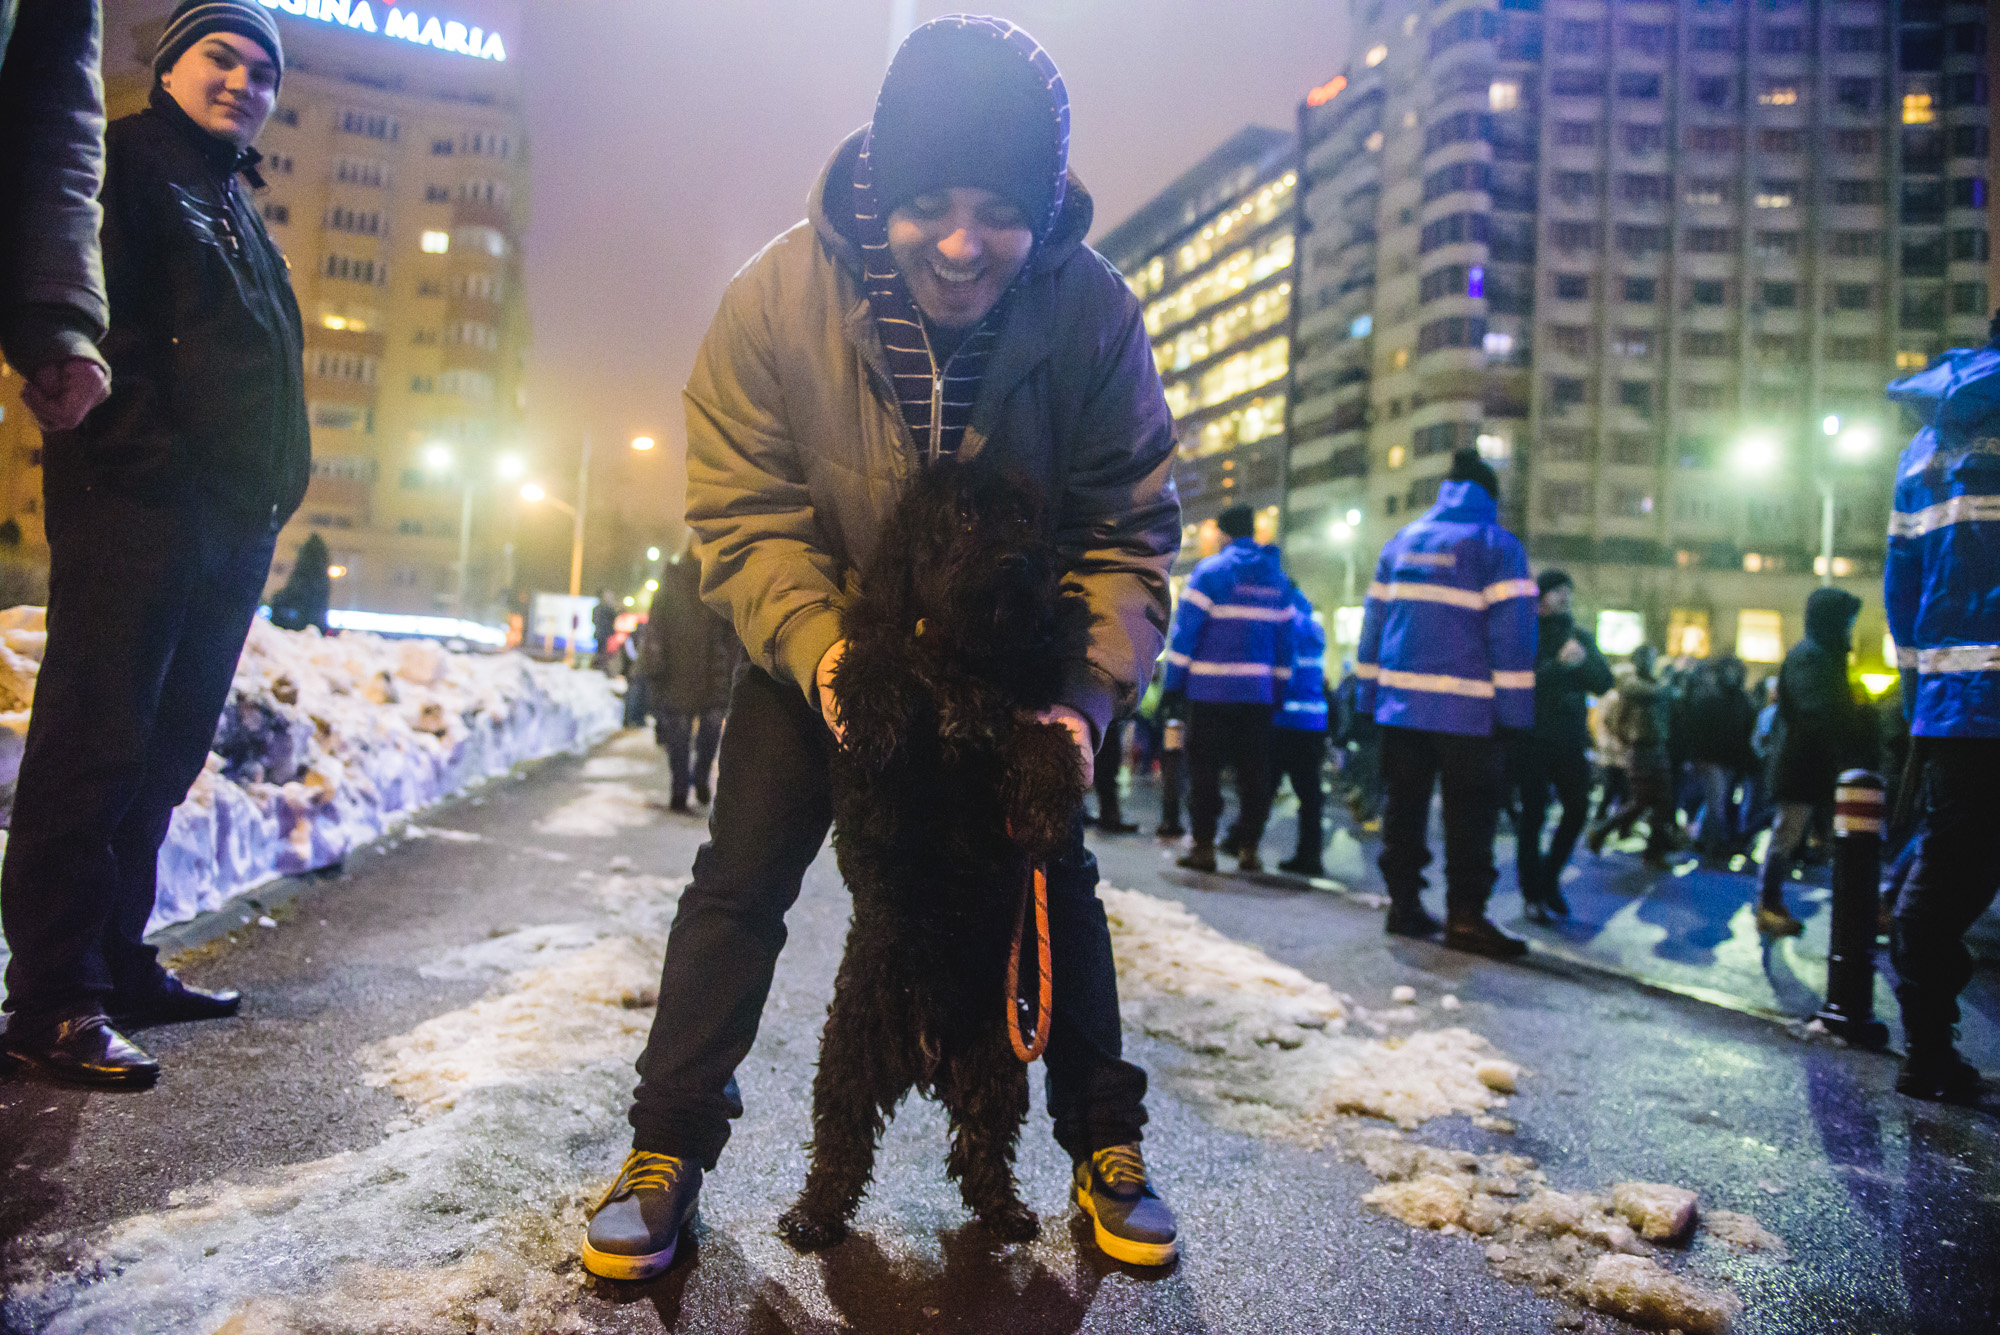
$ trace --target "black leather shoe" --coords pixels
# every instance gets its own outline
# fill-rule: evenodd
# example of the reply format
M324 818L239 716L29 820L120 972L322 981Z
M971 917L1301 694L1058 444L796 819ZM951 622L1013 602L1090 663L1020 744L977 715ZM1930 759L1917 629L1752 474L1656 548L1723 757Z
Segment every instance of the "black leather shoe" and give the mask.
M164 973L153 993L138 997L114 995L108 1007L117 1024L128 1029L160 1024L228 1018L239 1012L242 994L234 989L211 991L188 986L171 973Z
M1442 924L1419 904L1406 910L1392 906L1387 916L1385 930L1388 934L1420 939L1436 935L1442 928Z
M1443 944L1448 948L1502 960L1517 958L1529 950L1527 942L1507 935L1484 917L1476 920L1451 922L1446 925Z
M1137 824L1118 819L1106 820L1100 817L1096 822L1096 826L1101 832L1109 834L1127 834L1136 833L1139 828Z
M1300 856L1282 861L1277 865L1279 871L1292 875L1310 877L1322 877L1326 874L1321 859L1310 859Z
M153 1085L159 1074L159 1066L148 1054L117 1031L103 1014L93 1013L65 1017L48 1026L17 1035L18 1017L11 1026L4 1041L4 1055L68 1083L105 1088L141 1088Z

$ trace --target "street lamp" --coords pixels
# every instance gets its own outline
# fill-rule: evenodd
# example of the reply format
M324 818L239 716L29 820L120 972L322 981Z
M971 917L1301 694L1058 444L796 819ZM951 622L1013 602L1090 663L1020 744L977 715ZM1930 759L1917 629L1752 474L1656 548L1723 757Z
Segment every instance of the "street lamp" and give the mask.
M546 503L572 517L572 544L569 588L570 596L576 597L581 595L584 534L588 501L588 476L591 448L590 436L586 432L582 439L577 488L577 501L573 506L550 495L540 483L530 482L523 485L519 494L524 501L533 504Z
M1754 433L1741 438L1736 444L1733 451L1733 460L1737 469L1746 475L1763 476L1772 472L1778 464L1781 452L1777 441L1768 434Z
M1823 586L1831 586L1835 575L1834 538L1836 504L1833 465L1835 461L1857 462L1871 455L1878 439L1871 423L1859 422L1844 426L1838 415L1829 414L1823 419L1822 430L1829 439L1829 452L1833 457L1824 462L1820 471L1819 484L1822 499L1821 522L1821 550L1818 564Z
M650 436L641 435L633 438L630 443L631 448L638 452L647 452L653 450L656 446L656 440Z
M1329 537L1339 547L1345 563L1344 605L1352 605L1355 594L1356 573L1354 551L1355 522L1359 512L1350 510L1348 519L1333 522L1329 530Z

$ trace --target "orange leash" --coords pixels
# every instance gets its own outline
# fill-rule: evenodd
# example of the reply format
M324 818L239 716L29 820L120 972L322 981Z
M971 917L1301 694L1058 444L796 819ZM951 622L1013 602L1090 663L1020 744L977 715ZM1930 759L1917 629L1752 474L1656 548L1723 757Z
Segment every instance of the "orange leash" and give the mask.
M1006 973L1007 1029L1014 1053L1024 1063L1031 1063L1041 1057L1048 1043L1052 1016L1051 948L1048 920L1046 874L1038 864L1032 873L1032 897L1036 929L1039 975L1038 1004L1035 1023L1029 1037L1024 1040L1016 1010L1019 1005L1019 973L1029 894L1024 890L1022 913L1018 915Z

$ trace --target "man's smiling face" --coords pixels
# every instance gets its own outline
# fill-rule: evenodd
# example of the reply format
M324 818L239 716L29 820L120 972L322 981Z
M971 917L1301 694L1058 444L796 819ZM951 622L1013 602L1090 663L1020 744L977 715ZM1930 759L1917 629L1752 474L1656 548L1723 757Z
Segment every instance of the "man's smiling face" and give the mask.
M1020 209L991 190L975 187L955 187L919 196L889 213L888 240L892 257L919 308L931 322L948 329L970 329L994 307L1028 260L1035 234Z
M195 124L214 136L246 149L254 140L274 108L279 70L261 44L234 32L214 32L194 43L161 78L163 87Z

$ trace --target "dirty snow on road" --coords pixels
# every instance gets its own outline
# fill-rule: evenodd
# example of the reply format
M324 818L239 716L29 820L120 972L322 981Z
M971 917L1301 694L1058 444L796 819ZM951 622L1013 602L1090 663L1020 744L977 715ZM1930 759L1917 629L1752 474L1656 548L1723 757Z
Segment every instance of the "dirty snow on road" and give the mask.
M1371 1010L1249 945L1220 935L1178 902L1105 886L1099 890L1111 925L1126 1023L1178 1046L1184 1058L1162 1073L1177 1092L1225 1127L1334 1150L1360 1161L1381 1183L1363 1202L1413 1227L1482 1238L1492 1268L1511 1281L1652 1328L1710 1335L1726 1330L1741 1304L1729 1290L1675 1273L1676 1255L1701 1238L1704 1259L1732 1254L1783 1260L1783 1244L1748 1216L1719 1211L1704 1217L1693 1192L1664 1184L1620 1183L1604 1194L1554 1191L1533 1159L1519 1154L1443 1150L1417 1143L1406 1134L1432 1119L1463 1113L1484 1130L1511 1131L1514 1124L1496 1115L1524 1073L1485 1039L1459 1026L1425 1029L1415 989L1397 986L1386 1009ZM1449 1014L1460 1010L1456 997L1442 996L1437 1009Z
M652 876L582 873L572 885L576 900L593 910L588 921L524 928L444 953L424 970L438 977L493 977L490 994L363 1051L363 1082L389 1087L410 1109L375 1146L175 1195L168 1209L122 1221L79 1248L60 1238L41 1239L39 1258L11 1274L4 1314L14 1327L67 1335L137 1331L207 1335L313 1335L354 1332L528 1334L578 1330L576 1238L601 1182L602 1142L620 1139L632 1059L650 1023L660 954L682 882Z

